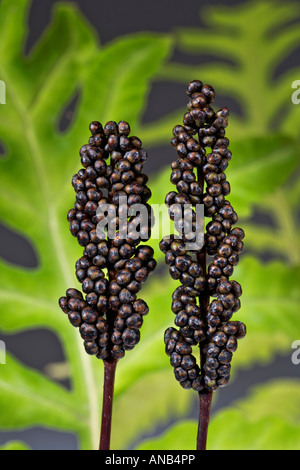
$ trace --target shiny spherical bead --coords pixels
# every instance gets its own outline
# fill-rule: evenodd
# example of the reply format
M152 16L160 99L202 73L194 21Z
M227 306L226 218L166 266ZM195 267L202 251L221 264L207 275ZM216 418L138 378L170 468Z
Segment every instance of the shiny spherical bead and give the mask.
M176 343L177 342L173 339L171 338L167 340L165 340L165 351L168 356L171 356L175 349Z
M224 308L227 309L233 308L235 306L236 300L233 294L231 293L225 295L223 294L220 295L219 298L221 301Z
M191 104L192 108L200 108L206 105L206 97L202 94L204 93L194 93L192 97Z
M218 284L217 291L220 294L226 294L230 292L232 288L232 286L231 282L227 281L223 281Z
M97 343L94 341L85 341L84 344L85 351L90 355L94 355L98 354L99 350Z
M124 286L128 284L129 284L132 279L132 275L130 272L126 270L122 270L116 274L116 280L120 286Z
M118 310L121 304L121 302L119 296L113 295L108 297L108 305L111 310L116 311Z
M212 292L216 290L218 282L217 283L217 278L213 277L208 277L207 280L207 286L210 292L211 290Z
M245 324L241 322L237 322L238 326L238 330L236 336L237 339L243 339L246 334L246 326Z
M155 269L157 265L157 261L154 258L150 259L147 263L147 268L149 272L153 272Z
M218 360L220 364L230 364L230 363L232 359L232 354L231 352L226 350L227 349L223 349L218 356Z
M120 318L125 320L127 318L133 313L133 309L131 304L125 304L121 305L118 311L118 314Z
M178 240L172 242L170 247L174 254L177 256L185 255L186 253L186 249L185 245L182 241Z
M92 266L88 268L87 273L87 277L91 279L93 281L95 281L99 279L103 278L103 273L100 268L99 268L96 266Z
M217 380L217 386L221 388L226 386L228 384L229 380L229 376L225 376L227 377L222 377Z
M176 345L175 349L178 354L184 355L188 355L192 353L192 349L191 346L183 342L178 342Z
M136 313L127 318L126 320L126 324L128 327L140 329L143 323L143 319L141 315Z
M149 311L149 308L145 301L144 301L141 299L137 299L133 304L133 308L135 312L140 314L143 316L147 315Z
M119 316L117 316L114 322L114 325L115 329L122 332L125 328L126 323L124 319Z
M123 340L122 339L122 331L116 330L114 330L111 336L111 340L115 345L119 345L122 344Z
M62 310L64 313L68 313L69 309L68 302L68 297L61 297L59 300L59 305Z
M211 264L208 269L208 275L212 277L213 278L219 278L222 274L222 270L218 267L212 264Z
M90 241L88 232L80 230L77 234L77 238L78 242L81 246L87 246L89 242Z
M137 248L137 257L143 261L147 261L153 258L154 252L153 248L149 246L142 246Z
M108 327L106 322L105 319L100 317L95 325L97 329L99 334L106 332Z
M186 272L184 272L181 276L180 278L182 285L189 287L194 287L194 289L198 290L198 284L196 287L197 279L196 280ZM205 283L205 278L204 281Z
M208 85L204 85L201 91L206 98L207 102L210 103L214 101L215 99L215 92L212 86Z
M196 278L193 285L196 290L200 292L201 292L205 289L207 282L205 277L204 276L200 276Z
M231 282L232 288L232 290L237 297L240 297L242 294L242 290L241 286L238 282L234 281Z
M171 266L169 270L169 272L172 278L176 280L181 278L181 274L180 270L175 267L177 266Z
M142 266L142 260L137 257L133 257L135 258L132 258L126 262L126 268L129 272L134 273L139 270Z
M98 340L98 344L100 348L106 348L108 346L109 342L110 336L108 332L104 332L106 333L101 334Z
M237 347L237 338L236 340L235 336L230 336L226 344L226 350L232 353L236 351Z
M141 288L141 284L137 281L136 280L132 280L127 286L127 288L130 292L134 294L138 293Z
M201 376L198 376L197 378L192 381L192 387L196 392L200 392L204 389L204 385L203 380Z
M83 322L92 324L96 323L98 319L98 315L96 311L90 307L88 307L83 309L81 315Z
M105 348L99 348L99 353L95 356L99 359L103 359L102 360L106 359L109 355L110 353L107 347Z
M90 130L92 134L102 133L103 131L102 125L97 121L92 121L89 126L89 130Z
M192 385L192 382L190 380L186 380L182 382L180 382L180 384L182 387L183 388L186 390L190 389Z
M121 303L129 303L134 301L135 299L135 295L128 290L129 289L123 288L125 289L122 289L119 295L119 299Z
M233 252L228 258L228 261L232 266L236 266L238 264L239 260L239 255L237 253Z
M232 249L229 245L225 244L223 244L219 247L218 252L218 254L222 257L228 258L232 253Z
M94 244L94 243L90 243L86 245L85 250L84 252L87 257L92 258L97 255L97 245Z
M176 326L181 327L187 325L189 317L188 316L185 311L186 310L181 310L176 316L175 322Z
M216 344L212 342L208 344L207 350L207 354L210 358L211 357L217 358L221 351L221 348L216 345Z
M226 258L219 256L215 256L213 261L216 266L222 269L227 266L228 262L227 258ZM224 270L223 273L224 275Z
M70 224L70 231L73 236L77 236L78 232L79 232L81 227L80 228L80 224L78 220L72 220Z
M190 316L188 320L188 323L189 327L195 330L198 330L203 327L203 321L200 317L196 316Z
M119 359L123 358L125 355L125 350L121 347L123 346L119 345L114 344L111 350L111 353L114 358Z
M101 175L101 176L105 175L107 169L107 165L105 161L101 159L98 159L94 164L94 168L97 174L97 176ZM95 191L92 198L89 197L90 199L98 202L99 201L101 197L101 193L96 191ZM98 186L100 186L99 184Z
M175 258L175 265L177 269L183 272L187 271L191 265L191 259L187 256L179 256Z
M80 327L80 326L82 322L81 316L79 312L75 311L72 311L68 313L68 318L71 324L75 327Z
M94 289L94 282L89 278L85 278L83 282L82 283L82 288L83 292L87 294L93 291Z
M89 341L95 340L98 336L98 331L96 327L92 325L85 323L83 323L80 328L80 332L81 336L84 340Z
M187 94L190 96L194 94L195 93L200 92L202 91L203 83L199 80L195 80L191 82L190 82L187 88Z
M181 367L178 367L174 369L174 371L175 377L177 381L182 382L186 380L187 378L187 371L185 370Z
M233 274L233 266L229 265L228 265L224 267L223 270L223 275L229 277Z
M227 340L227 335L223 332L221 331L219 332L213 336L213 339L214 343L218 346L224 346L226 344Z
M140 333L138 329L130 328L126 328L123 333L122 336L122 338L125 348L129 346L130 347L136 345L139 341L140 337Z
M210 391L216 391L218 387L217 383L215 379L211 379L210 377L205 376L204 379L205 384L205 388L209 390Z
M216 236L220 235L222 231L222 224L219 222L215 221L213 222L209 222L206 227L207 232L211 235Z
M86 303L91 307L96 307L98 302L98 297L96 293L94 292L92 292L86 295Z
M222 192L222 186L220 184L214 183L216 184L213 184L207 188L207 191L210 196L215 197L219 196Z
M161 240L159 244L159 247L162 252L166 254L169 251L170 247L171 239L167 238L165 238Z
M236 228L238 227L234 228L231 232L232 235L236 235L240 241L241 240L245 237L245 235L244 230L240 228Z
M233 310L231 309L227 309L223 311L221 317L223 322L224 321L228 321L232 318L233 312Z
M68 300L67 305L69 310L74 310L81 311L82 299L77 297L72 297Z
M101 295L98 297L97 308L99 311L100 312L106 312L106 311L108 307L108 301L106 296L105 295Z
M173 352L170 357L170 361L171 365L175 368L180 366L183 357L179 354L175 352Z
M202 274L202 270L199 264L195 262L191 263L189 267L188 266L188 271L189 275L195 277L195 278L200 276Z
M135 273L135 277L136 281L140 282L141 283L145 282L148 276L148 272L147 268L141 268Z

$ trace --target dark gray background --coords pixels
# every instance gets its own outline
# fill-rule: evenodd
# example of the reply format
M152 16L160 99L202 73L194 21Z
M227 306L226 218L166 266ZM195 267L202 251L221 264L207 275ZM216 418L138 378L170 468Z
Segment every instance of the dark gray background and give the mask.
M208 5L218 5L223 4L232 5L245 3L241 1L191 0L181 0L144 2L140 0L123 1L117 0L111 2L92 0L79 0L75 2L97 30L102 44L108 42L116 37L133 32L146 31L168 32L183 26L198 27L202 22L199 13L201 7ZM43 372L48 363L64 361L61 345L54 334L46 330L36 330L13 335L1 335L9 350L24 363ZM212 412L229 404L237 398L245 396L249 387L276 377L299 377L299 369L291 363L290 356L279 357L266 367L258 366L248 371L240 371L230 385L218 393L218 401L214 404ZM36 428L15 432L0 432L0 444L12 439L22 439L35 450L77 449L76 437L71 434ZM34 249L27 241L0 223L0 256L8 262L31 268L37 267L38 259ZM182 86L172 83L162 83L156 82L151 91L149 103L143 118L144 122L151 121L182 106ZM29 52L49 22L53 5L56 0L33 0L29 18L29 34L25 53ZM147 170L150 174L170 162L175 158L173 151L167 141L166 146L150 149L151 155ZM183 63L196 64L208 59L205 55L187 56L175 50L173 57ZM277 71L278 75L284 70L296 64L300 51L295 51L285 61ZM224 106L228 106L235 111L242 114L240 107L232 98L218 95L218 100ZM268 216L257 211L255 219L268 224ZM166 110L166 100L161 99L167 90L170 108ZM68 112L62 121L62 126L68 126ZM268 259L273 255L267 252L263 259ZM69 387L68 381L61 381L62 385Z

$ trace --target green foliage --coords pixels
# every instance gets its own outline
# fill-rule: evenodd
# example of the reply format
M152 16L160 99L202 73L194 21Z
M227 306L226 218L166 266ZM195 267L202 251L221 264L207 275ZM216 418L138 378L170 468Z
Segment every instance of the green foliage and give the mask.
M6 363L7 367L2 368L0 383L1 388L0 397L2 407L1 420L1 427L11 429L22 428L32 422L38 424L51 426L60 429L78 429L85 424L86 418L84 415L84 409L78 408L68 392L37 372L28 369L21 365L9 355ZM18 408L13 414L12 410L12 405Z
M141 33L118 38L104 47L100 45L96 34L72 3L57 3L50 26L28 56L22 54L26 37L26 17L31 1L2 0L0 4L1 54L0 77L7 84L7 104L0 107L0 133L6 152L0 163L0 196L1 222L24 236L33 244L39 259L39 268L28 270L0 261L1 332L11 334L29 329L48 328L57 335L63 347L71 380L71 392L56 383L51 376L32 370L8 353L6 365L0 366L0 430L18 430L39 426L77 433L81 449L98 448L100 405L103 367L101 362L86 355L77 331L71 327L56 303L67 287L77 286L73 265L82 251L69 233L66 212L73 205L74 196L70 180L79 167L78 149L87 139L88 123L93 120L129 120L134 133L141 137L147 147L169 141L173 125L181 122L184 109L144 126L142 119L152 82L157 78L185 83L197 77L213 84L219 93L229 94L240 102L245 116L241 119L233 115L228 129L233 157L227 172L232 188L230 199L241 218L240 225L246 229L247 254L242 259L233 277L243 285L242 309L238 317L247 323L248 333L234 357L232 372L274 359L278 353L289 353L292 341L300 337L299 303L300 297L300 253L299 230L296 217L300 192L299 182L293 176L299 163L299 151L296 106L289 108L274 130L273 121L283 106L290 103L291 80L298 70L290 71L270 81L278 65L300 41L298 24L285 25L297 12L294 2L250 2L235 8L208 9L204 15L208 28L175 31L173 38L159 34ZM143 296L149 305L151 313L145 319L139 345L118 364L116 381L112 443L114 449L128 448L142 436L151 436L158 426L179 420L160 436L137 444L138 449L195 449L196 421L185 419L193 405L193 393L182 390L176 382L164 350L163 331L174 322L170 306L175 283L162 269L144 287ZM209 434L209 447L213 449L247 448L299 448L299 381L284 380L260 386L250 396L214 415ZM190 53L210 52L217 58L214 63L193 67L168 61L175 40L175 45ZM149 179L153 194L152 203L162 204L167 191L170 172L169 167ZM67 130L60 133L58 125L65 107L78 95L77 109ZM273 220L274 227L256 224L252 216L258 206ZM277 259L264 265L256 255L271 251ZM25 444L10 441L2 449L10 450L27 448ZM162 261L156 240L152 240L157 258ZM220 63L219 58L231 59L228 64Z
M99 390L102 365L85 354L77 331L73 330L59 310L57 302L67 287L77 284L73 266L81 251L70 235L65 212L72 206L74 197L70 181L79 164L78 149L86 141L89 122L96 119L129 120L134 127L138 123L149 89L149 82L169 52L170 41L166 36L143 33L119 39L103 48L99 47L96 35L72 4L57 4L51 24L42 39L28 57L22 57L22 49L26 37L25 18L30 2L23 1L13 5L9 0L3 0L0 5L0 24L4 39L1 43L1 56L0 75L7 85L7 104L1 108L0 125L1 137L6 149L6 156L1 162L1 189L0 200L2 221L30 240L38 254L40 265L38 269L27 270L1 262L1 331L13 333L30 328L47 327L57 334L63 345L70 369L72 392L68 392L39 373L35 373L13 359L1 370L1 400L6 412L1 414L0 425L2 429L40 425L78 432L82 448L96 448L99 434ZM80 101L72 126L63 134L59 133L57 124L64 109L77 90L80 90ZM92 66L85 67L92 57ZM24 403L20 398L24 391Z
M217 413L211 421L208 436L208 449L213 450L299 450L300 429L299 424L299 381L293 380L271 381L252 390L250 396L237 402L234 407L230 407ZM142 450L157 449L175 450L179 448L186 450L194 450L196 422L192 420L185 420L177 423L159 437L146 440L137 447Z
M0 450L14 450L12 451L21 450L30 450L28 446L22 442L20 441L10 441L5 444L6 445L0 446Z
M283 66L283 72L280 68L286 58L296 51L300 42L300 31L299 26L300 10L298 1L266 0L252 0L233 6L207 6L201 9L200 16L206 27L179 29L175 30L176 45L181 52L199 57L199 65L191 65L174 61L168 62L160 74L160 79L185 84L193 77L200 77L205 83L213 83L219 95L229 96L238 103L242 115L232 114L230 121L229 137L245 137L261 135L271 131L283 132L294 137L299 137L299 111L291 100L293 80L299 79L300 73L299 64L288 70ZM147 129L147 138L154 139L157 132L159 141L162 142L169 138L170 122L181 121L184 107L156 123L150 124ZM212 57L208 61L207 56Z
M234 141L230 144L230 148L233 154L233 160L226 171L227 176L233 189L230 200L233 206L238 208L240 217L250 216L254 206L260 204L267 195L274 193L281 184L286 181L292 171L296 169L299 163L299 146L294 139L278 135L271 134L266 136ZM174 190L174 186L169 182L170 168L168 167L161 172L151 186L152 192L152 203L162 204L161 188L164 184L166 194L169 191Z

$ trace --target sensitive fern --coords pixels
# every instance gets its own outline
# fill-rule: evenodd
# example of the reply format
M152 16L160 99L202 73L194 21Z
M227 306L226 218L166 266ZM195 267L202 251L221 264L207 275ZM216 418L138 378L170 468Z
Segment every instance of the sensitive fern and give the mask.
M239 310L242 290L238 282L229 279L232 275L243 247L244 230L234 226L239 218L227 198L230 192L230 185L224 173L232 156L228 147L230 142L225 136L229 112L227 107L215 112L210 105L215 99L214 89L208 85L203 85L201 81L195 80L188 85L187 92L189 98L188 111L184 116L183 125L174 126L172 144L176 148L179 158L172 163L171 181L178 189L167 194L165 201L175 228L180 234L164 238L160 243L160 248L165 254L165 259L172 277L181 282L173 293L172 310L176 314L175 323L177 328L168 328L165 333L166 352L170 357L170 361L176 378L184 389L192 389L202 393L215 391L219 387L225 386L229 382L232 356L237 347L237 339L244 337L246 332L245 325L238 321L231 321L233 314ZM213 219L207 223L203 248L190 249L188 243L197 241L190 236L191 230L195 235L200 229L196 216L196 204L203 204L205 217ZM186 224L174 216L175 212L174 207L181 212L186 204L190 204L193 209L190 223ZM199 366L191 348L199 344L201 360ZM210 296L214 298L210 303Z
M110 121L104 127L98 122L94 121L90 125L91 136L88 144L81 147L80 154L82 167L73 178L72 184L76 193L76 200L74 206L68 213L71 234L77 238L79 244L84 248L83 255L76 263L76 275L85 296L76 289L68 289L65 296L59 299L60 308L67 314L71 324L79 329L87 353L105 361L117 360L123 357L126 351L133 349L140 339L140 329L143 323L143 316L148 313L148 305L141 299L137 298L141 285L155 268L156 262L153 257L153 249L145 245L139 245L141 238L146 241L150 236L150 207L147 203L152 193L146 184L149 178L143 172L143 164L147 156L140 139L134 136L130 137L130 125L123 121L117 123ZM141 204L146 208L148 216L146 221L138 215L130 215L130 208L136 204ZM106 239L97 227L105 217L107 212ZM107 209L99 211L102 207Z

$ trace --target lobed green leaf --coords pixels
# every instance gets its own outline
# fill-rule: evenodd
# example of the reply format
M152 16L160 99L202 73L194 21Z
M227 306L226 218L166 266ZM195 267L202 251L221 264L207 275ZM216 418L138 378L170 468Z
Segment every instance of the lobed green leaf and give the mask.
M298 450L300 433L299 426L299 380L286 379L281 381L273 381L253 389L248 397L225 409L219 411L212 416L208 436L207 450ZM144 440L136 447L140 450L195 450L196 443L197 421L193 420L184 420L176 423L158 437Z

